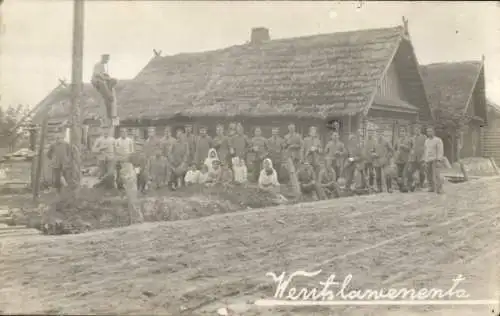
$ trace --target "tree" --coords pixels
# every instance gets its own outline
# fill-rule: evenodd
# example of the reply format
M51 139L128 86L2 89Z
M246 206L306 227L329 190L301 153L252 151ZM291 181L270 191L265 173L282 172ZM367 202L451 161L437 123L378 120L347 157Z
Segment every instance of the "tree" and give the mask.
M434 111L435 121L435 126L436 130L448 136L455 136L466 130L472 118L471 116L466 113L455 111L451 109L441 108Z
M19 126L18 128L14 129L18 124L22 118L29 113L28 107L20 104L16 106L10 106L6 109L0 108L0 147L4 148L18 144L28 140L28 135L27 135L25 126Z
M444 107L434 110L434 126L436 131L442 138L446 138L451 144L453 153L451 159L455 159L458 160L461 167L463 170L463 165L460 161L461 141L461 137L462 133L467 131L469 124L472 119L472 117L467 113L450 109ZM456 143L458 139L460 143ZM464 172L465 178L466 176Z

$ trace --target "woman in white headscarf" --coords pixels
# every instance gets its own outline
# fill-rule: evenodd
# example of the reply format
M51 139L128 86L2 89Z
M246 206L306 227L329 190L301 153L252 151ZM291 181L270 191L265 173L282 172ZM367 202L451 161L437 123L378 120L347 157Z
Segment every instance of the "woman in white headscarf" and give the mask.
M263 160L263 168L260 172L259 178L258 181L259 188L264 191L270 191L276 193L278 187L279 189L279 184L276 171L273 167L273 165L271 159L267 158Z
M263 167L260 173L258 181L258 185L260 190L274 194L276 196L278 203L282 203L286 202L286 198L280 194L280 183L278 182L278 178L277 173L273 166L271 159L267 158L263 162Z
M206 165L208 169L208 172L212 172L213 170L213 162L215 161L219 161L219 158L216 149L212 148L210 149L209 149L207 157L204 162L204 165Z

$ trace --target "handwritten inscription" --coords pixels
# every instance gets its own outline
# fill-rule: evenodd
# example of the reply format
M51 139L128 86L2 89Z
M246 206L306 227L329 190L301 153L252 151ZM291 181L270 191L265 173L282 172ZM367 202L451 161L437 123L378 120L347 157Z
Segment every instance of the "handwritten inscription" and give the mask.
M468 298L469 294L464 289L457 289L458 285L466 279L462 275L458 275L453 281L451 287L445 290L436 288L422 288L418 289L408 288L391 288L355 290L349 290L349 286L354 276L349 274L341 281L336 281L336 274L331 274L325 282L319 282L322 288L304 288L298 289L289 285L292 279L299 276L306 277L314 277L320 274L321 270L313 272L297 271L287 276L285 272L281 273L278 277L274 272L269 272L265 275L272 277L277 286L274 298L296 301L297 300L311 300L315 301L320 300L333 300L337 298L344 300L396 300L400 299L407 300L449 299L457 298L462 299ZM339 290L335 292L329 289L332 286L340 286Z

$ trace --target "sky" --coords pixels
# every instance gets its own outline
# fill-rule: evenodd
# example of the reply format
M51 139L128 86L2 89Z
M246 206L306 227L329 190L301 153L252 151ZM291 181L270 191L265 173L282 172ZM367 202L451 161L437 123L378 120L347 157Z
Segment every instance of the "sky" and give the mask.
M500 2L360 2L315 2L258 2L188 1L184 2L164 1L100 1L92 0L85 3L84 66L84 81L89 81L93 66L103 52L112 55L109 70L112 76L124 79L133 78L153 56L153 49L161 50L163 55L210 50L244 43L249 40L251 27L269 27L271 38L283 38L368 28L390 27L402 24L402 15L409 19L409 30L418 60L421 64L470 60L479 60L485 55L486 65L487 97L500 105ZM72 20L73 4L71 0L6 0L0 8L1 12L0 59L0 106L4 107L15 104L35 105L57 86L59 78L71 80Z

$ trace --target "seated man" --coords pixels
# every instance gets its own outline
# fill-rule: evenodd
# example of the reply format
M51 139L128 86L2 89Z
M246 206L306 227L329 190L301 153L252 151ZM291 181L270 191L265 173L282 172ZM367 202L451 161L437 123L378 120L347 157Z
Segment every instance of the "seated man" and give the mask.
M104 99L107 112L107 116L110 121L117 116L116 112L116 108L115 97L114 89L117 83L116 79L110 77L107 71L107 65L109 61L109 54L103 54L100 61L94 67L93 73L92 77L91 82L95 89L101 94Z
M341 191L340 187L337 182L337 176L335 171L333 167L331 161L322 159L319 161L320 169L318 179L319 184L325 192L326 198L333 196L337 198L340 197L340 193Z
M316 179L316 175L314 169L312 165L313 155L308 154L306 158L302 164L299 168L297 175L298 181L300 185L301 191L305 196L315 199L323 199L325 196L323 189L317 184Z
M208 176L205 182L206 187L207 186L213 186L217 184L222 182L222 172L221 163L219 160L215 160L213 161L212 162L212 169L208 172Z

